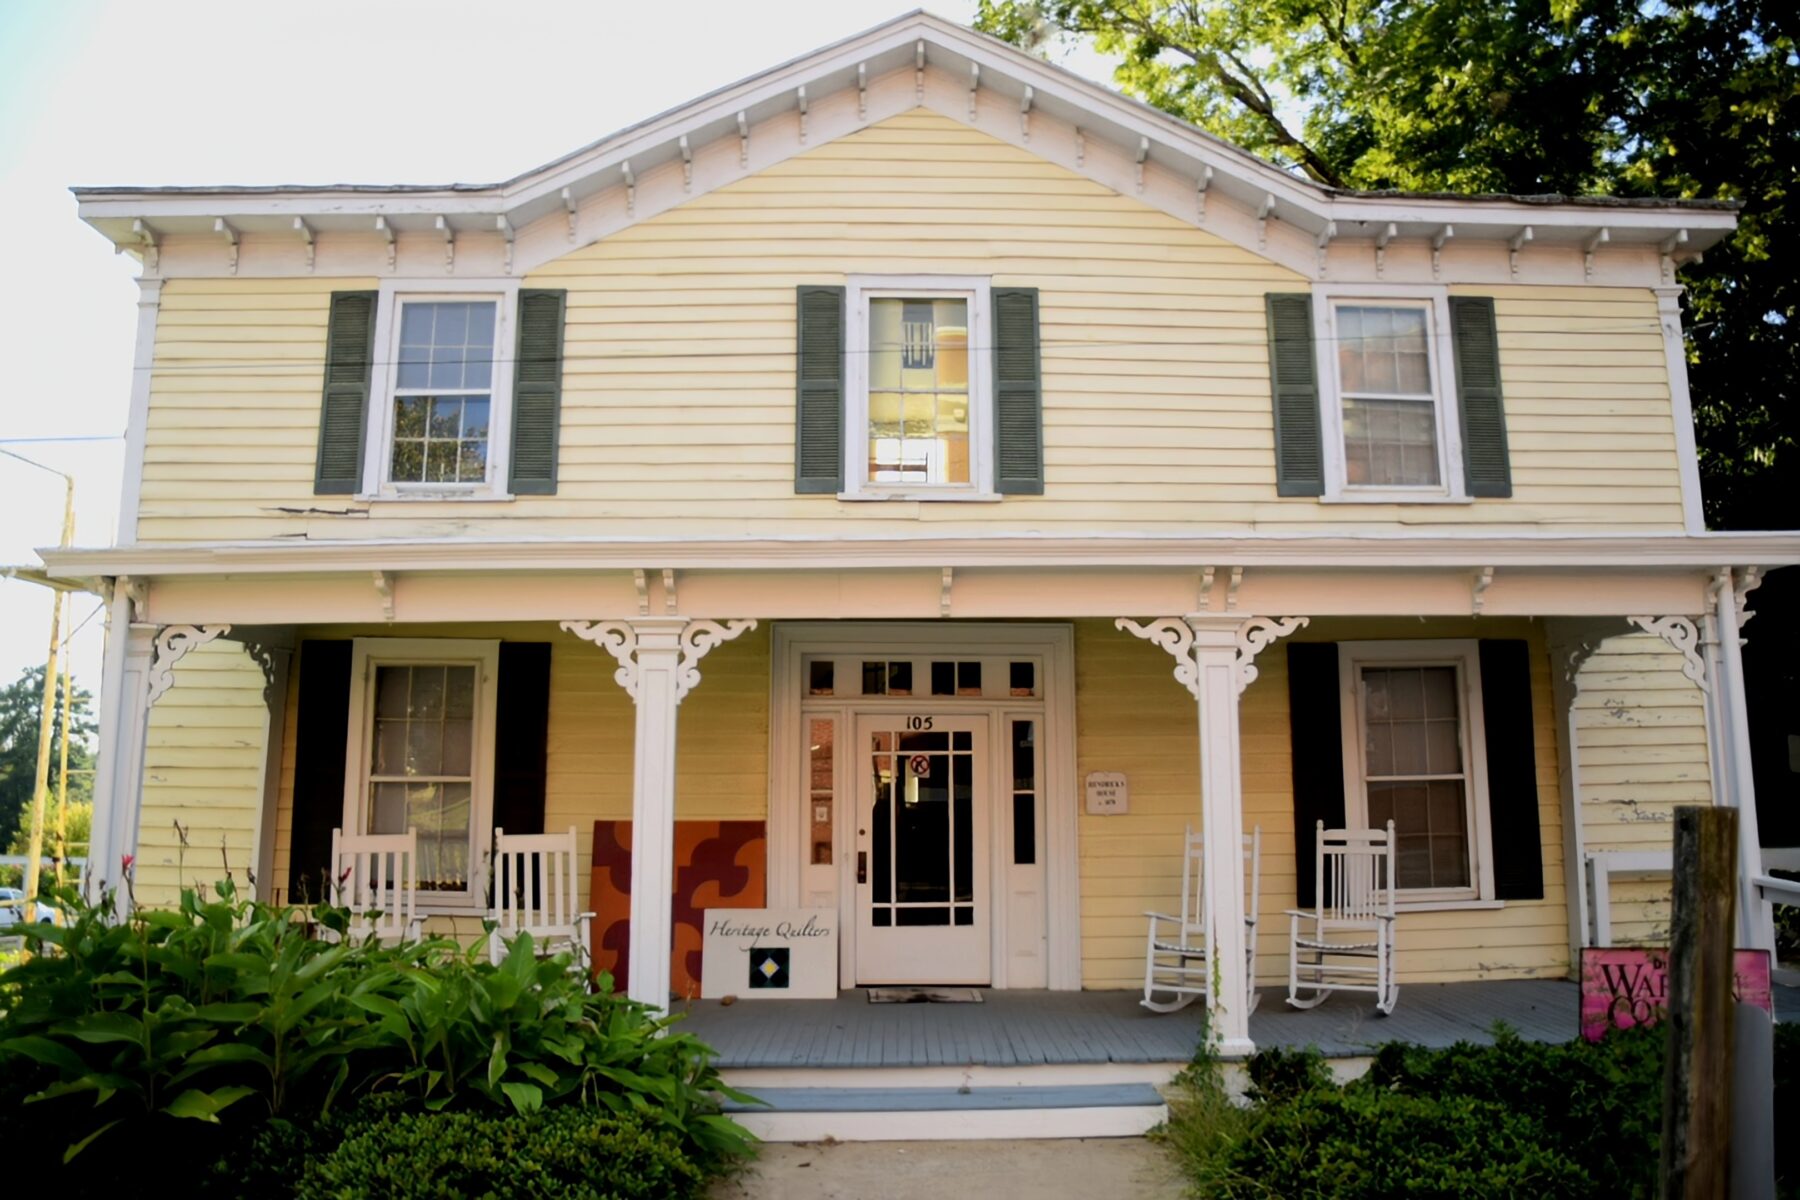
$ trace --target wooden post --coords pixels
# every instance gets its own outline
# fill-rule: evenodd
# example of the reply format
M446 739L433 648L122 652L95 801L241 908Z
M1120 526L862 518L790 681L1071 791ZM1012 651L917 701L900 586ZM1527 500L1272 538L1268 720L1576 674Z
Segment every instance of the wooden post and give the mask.
M1736 922L1737 811L1731 808L1682 806L1675 811L1673 885L1667 1015L1668 1033L1661 1146L1660 1194L1666 1200L1714 1200L1728 1195L1731 1148L1734 1017L1733 981Z

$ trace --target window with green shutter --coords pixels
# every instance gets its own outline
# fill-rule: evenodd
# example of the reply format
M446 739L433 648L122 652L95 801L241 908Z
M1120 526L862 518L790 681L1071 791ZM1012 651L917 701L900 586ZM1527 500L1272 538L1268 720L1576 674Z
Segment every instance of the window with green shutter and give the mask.
M1042 390L1036 288L992 287L982 278L854 278L847 288L802 286L798 296L799 349L797 411L796 491L838 493L862 499L976 499L1043 492Z
M1492 300L1476 297L1449 297L1444 288L1387 288L1378 292L1349 285L1320 285L1310 292L1266 296L1278 492L1282 496L1316 496L1338 501L1397 503L1511 496L1511 489Z

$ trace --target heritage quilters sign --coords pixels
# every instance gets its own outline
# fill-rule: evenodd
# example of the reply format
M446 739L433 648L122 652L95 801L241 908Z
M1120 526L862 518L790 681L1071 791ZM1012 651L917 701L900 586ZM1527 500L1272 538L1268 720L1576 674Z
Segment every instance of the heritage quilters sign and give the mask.
M1581 1030L1587 1041L1599 1041L1608 1030L1658 1023L1666 1013L1668 984L1668 950L1661 948L1587 948L1581 953ZM1770 957L1767 951L1736 950L1733 993L1740 1002L1754 1005L1773 1015Z
M824 908L786 909L707 909L703 917L702 998L734 996L740 999L785 998L833 999L837 993L838 963L837 910Z

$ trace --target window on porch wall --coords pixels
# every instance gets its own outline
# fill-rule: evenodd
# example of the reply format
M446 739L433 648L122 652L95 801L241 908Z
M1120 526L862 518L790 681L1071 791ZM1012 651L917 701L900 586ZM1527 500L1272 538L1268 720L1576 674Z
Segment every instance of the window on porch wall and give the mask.
M390 664L375 667L372 752L367 784L368 833L399 834L415 828L418 834L420 887L435 890L462 890L470 880L476 673L474 665L420 665Z
M1383 828L1390 819L1395 825L1395 873L1402 903L1456 903L1495 900L1496 884L1492 860L1482 663L1478 642L1466 638L1339 643L1339 678L1342 715L1344 814L1349 827Z
M1365 730L1365 784L1370 825L1381 828L1391 818L1396 826L1396 878L1400 887L1409 889L1466 888L1470 882L1470 848L1467 815L1467 771L1462 750L1455 669L1450 666L1363 668L1360 683Z

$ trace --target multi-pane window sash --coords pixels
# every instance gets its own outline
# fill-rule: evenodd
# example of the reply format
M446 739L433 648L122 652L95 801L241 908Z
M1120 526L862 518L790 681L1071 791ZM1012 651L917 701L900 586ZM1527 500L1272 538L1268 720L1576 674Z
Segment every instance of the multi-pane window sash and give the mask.
M472 854L477 668L472 664L381 664L376 666L367 786L368 833L402 833L410 828L418 831L420 887L435 890L462 890L469 884Z
M1461 684L1455 665L1361 666L1358 676L1358 694L1365 740L1363 763L1368 826L1381 829L1391 818L1396 828L1396 877L1400 889L1462 889L1472 887L1468 764L1462 739Z
M401 300L389 480L394 483L481 484L487 481L498 306L495 301L437 301Z
M1437 387L1431 354L1432 312L1428 304L1377 303L1361 300L1336 302L1333 309L1336 342L1334 359L1342 410L1346 488L1440 488L1443 482Z

